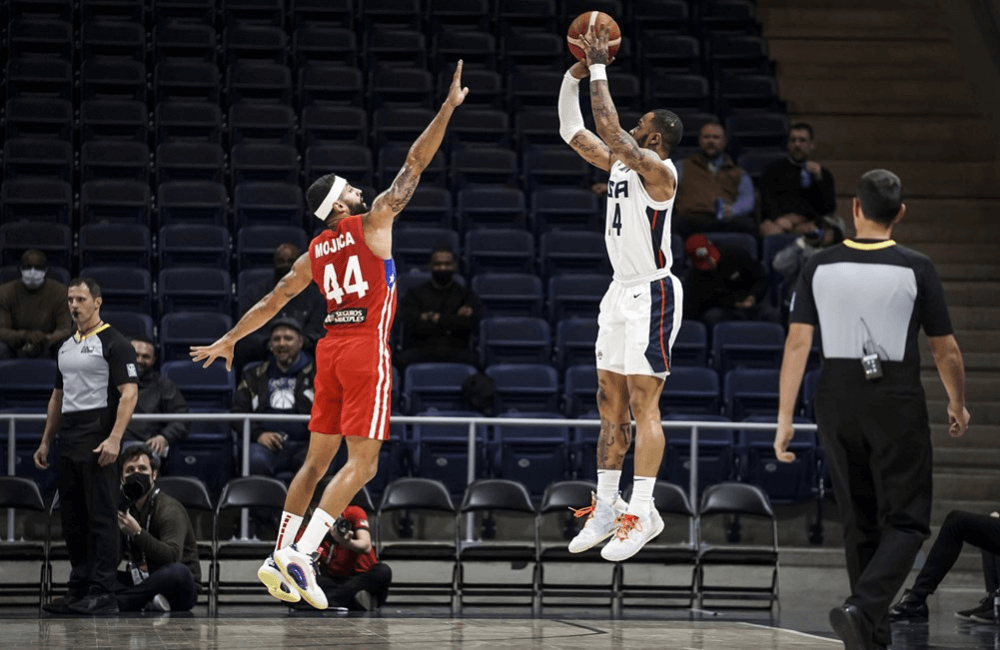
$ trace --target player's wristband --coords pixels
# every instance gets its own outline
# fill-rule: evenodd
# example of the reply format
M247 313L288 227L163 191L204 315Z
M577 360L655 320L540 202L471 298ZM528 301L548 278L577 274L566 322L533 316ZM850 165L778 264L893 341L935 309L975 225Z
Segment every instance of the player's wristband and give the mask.
M607 81L606 66L605 64L593 64L589 67L591 82L598 81Z

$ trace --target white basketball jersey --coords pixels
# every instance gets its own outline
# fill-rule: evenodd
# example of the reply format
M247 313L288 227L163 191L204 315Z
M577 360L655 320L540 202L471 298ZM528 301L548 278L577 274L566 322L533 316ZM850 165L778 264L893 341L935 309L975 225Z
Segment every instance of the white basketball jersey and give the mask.
M670 243L672 211L676 194L669 201L654 201L647 193L639 174L618 160L612 166L608 183L605 239L610 260L614 270L614 279L621 282L634 283L662 278L669 274L673 262ZM674 164L669 159L661 161L676 179L677 173Z

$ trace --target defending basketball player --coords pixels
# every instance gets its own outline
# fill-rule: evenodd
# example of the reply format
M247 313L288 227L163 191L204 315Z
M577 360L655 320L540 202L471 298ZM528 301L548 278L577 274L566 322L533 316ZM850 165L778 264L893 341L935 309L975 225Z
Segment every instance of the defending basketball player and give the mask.
M391 353L388 339L396 307L396 277L392 254L392 224L413 195L421 174L439 148L452 113L463 102L469 90L460 86L463 61L459 61L446 99L435 118L413 144L403 166L390 187L376 198L369 210L360 191L332 173L321 178L306 191L309 208L327 226L272 291L247 312L231 331L209 346L192 347L191 359L205 362L205 368L220 357L231 370L235 342L267 323L287 302L314 281L327 299L326 336L317 344L315 394L309 427L311 433L307 458L289 487L275 550L258 571L258 577L275 597L288 603L304 599L319 610L327 608L327 598L316 582L315 553L340 512L376 473L380 447L388 435L391 388ZM298 543L292 544L318 482L325 474L343 440L348 448L348 461L333 477Z
M682 136L682 123L674 113L664 110L648 111L629 132L622 128L608 88L606 67L611 61L608 26L591 22L588 31L579 37L585 60L573 65L564 78L559 99L560 133L564 140L588 162L609 173L605 238L615 277L601 302L596 350L599 387L597 399L601 422L597 453L598 489L591 506L577 511L578 516L590 515L580 533L569 543L570 552L582 552L610 538L602 550L603 558L613 561L627 560L663 530L663 522L651 499L664 448L659 402L664 380L670 369L670 351L682 319L682 289L679 280L671 275L670 223L676 188L676 170L668 157ZM619 481L624 458L632 442L631 414L636 422L635 471L631 504L619 498ZM578 100L579 81L588 75L597 135L585 128Z

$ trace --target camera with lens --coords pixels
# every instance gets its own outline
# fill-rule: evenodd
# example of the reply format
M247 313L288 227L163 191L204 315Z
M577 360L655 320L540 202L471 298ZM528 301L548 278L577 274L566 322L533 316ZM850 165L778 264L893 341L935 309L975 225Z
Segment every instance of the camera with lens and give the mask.
M821 243L825 233L824 228L819 226L811 231L804 233L805 240L811 245L815 246Z
M145 487L140 482L127 480L121 485L118 512L127 512L138 500L142 498L146 491Z
M342 536L347 536L351 532L352 528L351 522L343 517L338 517L335 521L333 526L336 531Z

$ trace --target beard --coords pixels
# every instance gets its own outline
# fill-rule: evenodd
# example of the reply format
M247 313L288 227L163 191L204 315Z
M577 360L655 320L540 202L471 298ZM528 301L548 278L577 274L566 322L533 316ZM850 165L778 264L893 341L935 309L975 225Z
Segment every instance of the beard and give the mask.
M356 202L351 203L345 202L345 204L349 209L349 213L352 215L357 215L364 214L370 211L370 207L363 199Z

